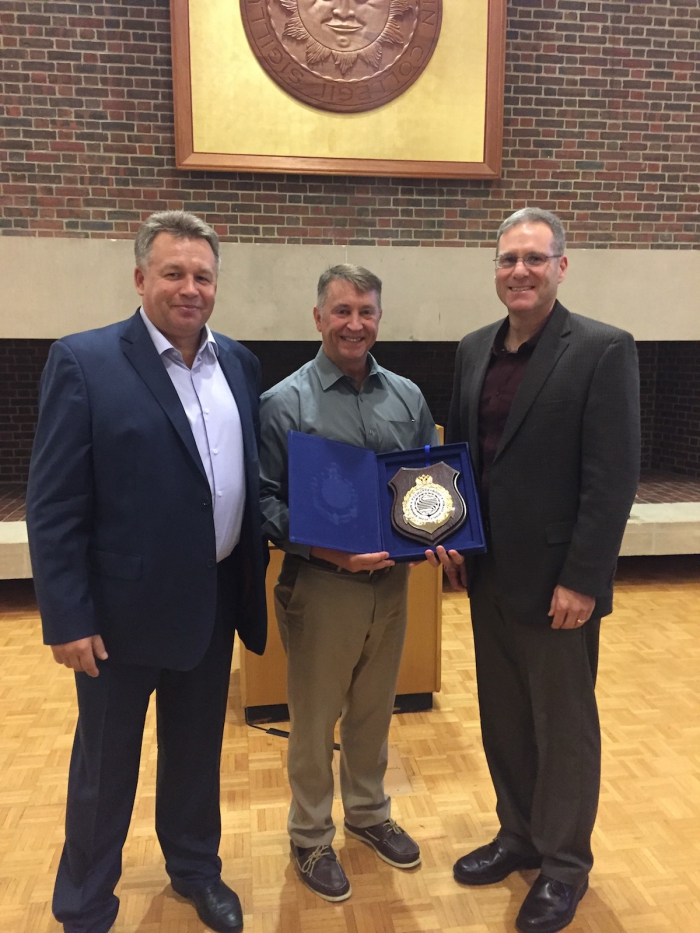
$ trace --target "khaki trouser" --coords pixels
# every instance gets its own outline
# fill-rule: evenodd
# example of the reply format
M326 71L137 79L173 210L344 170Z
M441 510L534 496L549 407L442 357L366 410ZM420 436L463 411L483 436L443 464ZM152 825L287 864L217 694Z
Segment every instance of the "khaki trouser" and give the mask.
M364 828L384 821L390 814L390 800L384 792L383 781L387 763L388 737L406 625L408 566L404 564L370 574L341 572L286 554L275 592L275 607L288 662L288 698L291 726L287 766L292 794L288 825L291 840L302 848L331 843L335 833L331 814L333 799L332 761L335 724L340 716L340 780L345 816L349 824Z

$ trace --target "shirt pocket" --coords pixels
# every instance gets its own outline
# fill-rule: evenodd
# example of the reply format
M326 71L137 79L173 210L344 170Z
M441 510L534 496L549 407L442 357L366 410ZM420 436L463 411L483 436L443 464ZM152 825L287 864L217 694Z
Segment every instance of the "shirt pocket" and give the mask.
M417 443L417 422L413 419L404 419L402 420L387 420L385 423L388 440L393 444L395 449L407 449L415 447Z

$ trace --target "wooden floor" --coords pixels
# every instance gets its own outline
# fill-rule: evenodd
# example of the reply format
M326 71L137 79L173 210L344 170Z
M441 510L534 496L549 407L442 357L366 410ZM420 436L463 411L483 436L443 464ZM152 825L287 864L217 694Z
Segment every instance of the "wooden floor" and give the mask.
M454 858L495 835L493 797L480 744L467 599L454 595L444 600L443 689L432 712L395 717L390 739L409 781L394 799L394 815L422 845L423 867L407 874L390 868L360 843L337 834L337 850L353 885L353 898L341 905L328 905L299 885L289 863L285 826L288 795L285 773L285 740L246 727L240 708L238 674L234 673L223 760L223 875L242 896L247 933L504 933L510 929L534 873L516 874L500 885L477 889L459 888L450 877ZM604 740L603 789L594 845L598 861L571 933L697 933L700 929L700 558L629 558L620 567L616 613L604 623L599 688ZM37 615L28 582L3 582L0 591L0 933L56 933L61 929L50 914L51 891L61 846L66 774L75 716L72 677L41 647ZM153 829L155 754L151 721L145 738L142 780L131 832L126 846L117 933L197 933L203 929L190 906L169 888Z

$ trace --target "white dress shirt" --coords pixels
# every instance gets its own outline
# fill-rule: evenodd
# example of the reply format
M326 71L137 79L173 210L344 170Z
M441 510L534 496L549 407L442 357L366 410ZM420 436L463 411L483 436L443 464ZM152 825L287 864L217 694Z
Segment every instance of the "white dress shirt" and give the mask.
M142 307L140 314L183 406L211 489L216 539L217 561L221 561L231 553L239 541L245 501L245 479L242 431L238 409L230 388L218 360L218 347L210 329L205 325L206 332L191 369L186 364L181 354L148 318Z

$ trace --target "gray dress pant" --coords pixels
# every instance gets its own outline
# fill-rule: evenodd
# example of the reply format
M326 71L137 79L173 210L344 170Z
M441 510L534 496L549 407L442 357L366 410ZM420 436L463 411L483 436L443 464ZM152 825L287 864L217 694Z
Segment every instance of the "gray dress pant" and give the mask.
M333 786L332 762L335 724L340 717L340 781L345 817L351 825L363 828L383 822L390 816L390 801L384 792L383 781L387 763L388 738L406 625L408 566L404 564L372 573L336 572L331 565L323 566L286 554L275 592L275 607L288 663L288 698L291 726L288 754L288 770L292 796L288 825L291 841L304 848L331 843L336 831L332 820Z
M485 753L496 793L500 829L498 837L505 848L526 855L542 855L544 875L569 884L580 884L592 868L591 836L597 811L600 783L600 730L594 689L597 669L600 619L591 619L579 629L553 630L548 616L527 625L512 620L499 594L492 559L484 556L477 561L470 593L482 735Z

